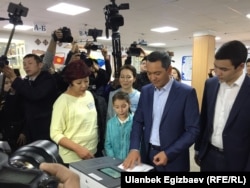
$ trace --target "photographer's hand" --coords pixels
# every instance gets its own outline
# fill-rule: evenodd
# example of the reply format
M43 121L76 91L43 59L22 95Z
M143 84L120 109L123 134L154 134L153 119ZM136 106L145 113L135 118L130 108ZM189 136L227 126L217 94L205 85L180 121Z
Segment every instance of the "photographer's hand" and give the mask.
M40 165L40 169L45 171L49 173L49 174L58 178L59 179L59 183L58 188L80 188L80 179L78 175L71 171L71 170L60 164L54 163L43 163Z
M98 72L100 68L98 64L94 63L93 64L92 66L96 73L97 72Z
M54 31L55 37L56 35L57 40L61 40L63 38L63 34L61 30L62 29L58 29Z
M18 138L17 143L19 146L22 146L26 144L26 138L25 134L21 133L20 133Z
M13 69L8 66L4 66L2 70L2 71L5 75L5 76L11 80L13 82L17 77L14 71L14 69Z
M141 47L139 45L139 47L141 50L141 55L145 56L144 57L148 55L146 54L145 50Z
M87 56L89 57L91 52L91 46L92 42L88 41L86 41L86 43L84 47L85 48L87 52Z
M74 53L78 53L79 51L79 47L77 42L75 41L74 41L70 44L72 45L71 52Z
M195 153L194 158L195 163L199 166L200 166L201 160L200 161L198 153L199 152Z
M108 59L109 59L108 52L106 48L102 48L101 51L103 56L105 60Z

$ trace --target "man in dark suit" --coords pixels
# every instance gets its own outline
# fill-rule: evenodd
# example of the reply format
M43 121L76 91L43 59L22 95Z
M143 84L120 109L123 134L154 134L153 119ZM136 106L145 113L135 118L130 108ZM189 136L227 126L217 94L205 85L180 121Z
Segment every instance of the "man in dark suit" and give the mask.
M207 80L205 86L202 103L201 114L201 134L195 146L196 153L195 158L196 162L200 167L201 171L250 171L250 116L249 112L250 102L250 79L244 72L244 67L247 57L247 49L243 43L239 41L229 41L221 46L215 54L214 68L216 76Z
M199 110L197 97L195 89L187 85L174 80L171 75L172 70L170 56L165 52L155 51L148 55L147 60L147 74L152 84L147 85L142 88L138 106L134 116L130 142L130 151L123 163L124 169L132 168L141 161L154 166L156 171L190 171L189 148L192 145L199 134Z

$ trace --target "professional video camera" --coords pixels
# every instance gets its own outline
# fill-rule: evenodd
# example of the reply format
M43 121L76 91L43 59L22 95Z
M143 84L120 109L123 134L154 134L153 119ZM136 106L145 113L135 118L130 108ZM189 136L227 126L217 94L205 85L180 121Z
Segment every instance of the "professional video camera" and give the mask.
M73 39L70 28L64 27L60 28L59 31L60 29L63 35L63 38L59 40L56 36L56 35L54 32L52 35L55 41L70 43L74 40Z
M4 66L9 64L9 62L7 56L3 55L0 57L0 68L3 68Z
M129 9L129 5L128 3L120 4L118 7L115 3L115 0L111 0L112 4L107 5L104 7L104 11L106 22L106 29L118 30L119 27L124 25L124 20L123 16L119 14L119 10L122 10ZM107 37L108 39L108 36Z
M54 177L51 176L43 171L39 170L39 166L42 162L55 163L62 163L62 160L58 154L57 145L47 140L39 140L32 143L22 147L16 151L11 155L9 159L7 153L0 152L0 187L17 188L57 188L58 184L58 180Z
M128 50L127 51L128 56L136 56L136 57L140 56L141 52L142 54L142 49L136 46L138 45L137 42L133 42L130 46Z
M118 6L116 5L115 0L111 0L112 4L106 5L104 8L105 20L106 20L105 24L106 28L106 37L109 38L109 29L113 30L112 31L112 43L114 64L114 68L115 78L118 78L119 76L119 72L120 68L122 65L122 58L121 48L120 37L119 30L118 32L119 27L124 25L124 21L123 16L119 14L119 10L128 9L129 9L129 4L127 3L122 4Z

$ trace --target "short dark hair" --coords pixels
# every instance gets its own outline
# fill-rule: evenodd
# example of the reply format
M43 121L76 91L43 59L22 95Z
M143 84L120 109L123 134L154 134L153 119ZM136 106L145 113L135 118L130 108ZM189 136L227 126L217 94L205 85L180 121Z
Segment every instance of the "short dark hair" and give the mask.
M35 54L27 54L22 58L24 59L33 57L37 63L42 63L43 62L40 56L39 56Z
M137 75L136 68L132 65L128 64L124 64L120 69L119 72L119 76L120 78L121 71L125 69L127 69L131 71L135 79Z
M117 91L119 92L116 92L112 98L112 103L116 102L114 101L118 99L120 100L124 100L130 104L130 100L129 95L128 93L121 91Z
M168 53L164 51L153 51L155 52L151 52L147 57L147 61L150 63L151 62L161 61L163 69L164 68L168 68L171 64L171 59Z
M128 104L132 104L130 102L130 98L128 93L121 91L117 91L119 92L116 92L112 98L112 104L114 104L115 100L125 100ZM129 107L129 113L131 113L131 109Z
M45 56L45 54L41 54L43 55L40 55L40 56L42 63Z
M147 60L147 56L144 56L141 61L141 63Z
M215 59L217 60L221 60L228 59L232 62L232 64L236 69L241 63L245 63L246 61L248 52L246 46L241 42L237 40L233 40L225 43L219 48L215 55Z

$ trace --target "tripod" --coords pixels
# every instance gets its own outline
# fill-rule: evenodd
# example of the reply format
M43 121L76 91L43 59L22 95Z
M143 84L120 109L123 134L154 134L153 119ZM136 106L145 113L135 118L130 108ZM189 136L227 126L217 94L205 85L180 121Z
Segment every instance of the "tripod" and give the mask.
M112 45L113 51L112 53L114 61L115 78L118 78L119 74L119 70L122 65L121 54L121 46L120 37L120 33L116 31L113 31L112 34Z
M128 9L129 9L129 5L128 3L119 5L119 6L116 5L115 0L111 0L112 4L106 5L104 9L105 10L105 14L106 24L105 22L106 28L106 37L108 38L109 35L108 32L109 29L112 29L112 43L113 51L112 53L114 61L114 64L115 78L118 78L120 67L122 66L121 53L121 46L120 37L119 30L118 32L119 27L124 25L124 21L123 16L119 14L119 10Z

